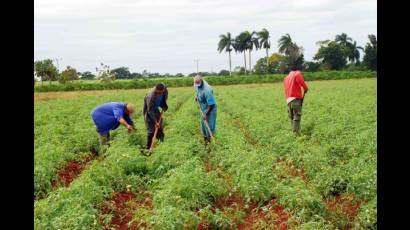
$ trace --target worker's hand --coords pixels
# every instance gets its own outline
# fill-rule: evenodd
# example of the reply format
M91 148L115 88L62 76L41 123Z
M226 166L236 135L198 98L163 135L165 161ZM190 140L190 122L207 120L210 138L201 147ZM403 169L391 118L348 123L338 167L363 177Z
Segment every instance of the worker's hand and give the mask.
M129 125L126 126L128 127L126 127L129 133L130 133L134 130L133 126Z
M207 119L207 116L205 112L202 112L202 116L203 120L207 121L208 117Z
M160 127L160 123L158 122L155 123L155 128L159 129Z
M308 91L308 90L307 88L304 92L305 95Z

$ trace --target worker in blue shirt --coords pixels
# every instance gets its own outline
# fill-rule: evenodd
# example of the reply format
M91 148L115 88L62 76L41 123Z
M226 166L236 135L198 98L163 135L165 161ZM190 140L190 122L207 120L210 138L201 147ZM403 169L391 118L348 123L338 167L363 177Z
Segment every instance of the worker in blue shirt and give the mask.
M206 129L205 121L207 121L210 129L213 135L215 134L216 128L217 105L213 94L213 90L211 86L204 80L201 75L196 75L194 79L194 85L196 93L195 101L199 102L200 108L202 113L201 116L201 131L204 137L205 144L208 144L210 141L210 134L207 128Z
M163 125L162 118L160 122L160 112L159 108L162 108L163 112L167 111L168 107L167 103L168 93L167 87L163 83L159 83L148 92L144 99L143 113L145 124L147 131L147 144L146 149L150 148L156 127L158 129L156 138L162 142L165 135L163 129Z
M134 112L134 107L132 104L128 103L113 102L109 102L102 105L98 106L92 110L91 115L92 118L96 127L97 133L98 131L101 146L105 145L109 145L110 130L115 130L121 124L126 127L129 133L135 130L133 120L132 122L131 116Z

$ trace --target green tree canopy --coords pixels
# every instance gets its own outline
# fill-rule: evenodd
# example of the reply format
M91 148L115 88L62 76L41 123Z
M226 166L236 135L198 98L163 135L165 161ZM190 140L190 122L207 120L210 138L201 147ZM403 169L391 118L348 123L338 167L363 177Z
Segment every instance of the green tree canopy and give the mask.
M86 80L95 80L96 78L96 76L89 71L85 71L87 72L83 72L81 75L81 79Z
M112 70L111 71L112 74L115 75L116 79L127 79L131 78L131 74L128 67L118 67L120 68L116 68Z
M222 70L217 74L220 76L226 76L230 75L230 71L226 70Z
M51 59L44 59L46 60L36 61L34 63L34 69L36 76L41 78L41 81L50 81L57 80L58 72L57 68L54 65Z
M314 60L318 60L324 66L330 70L339 70L345 67L347 63L347 59L350 50L345 46L335 41L327 41L329 42L325 42L319 43L320 47L318 51L314 57Z
M377 70L377 40L376 36L371 34L371 35L368 36L369 40L369 41L366 45L364 51L363 65L372 70L378 71Z
M305 71L310 72L314 72L319 71L321 66L320 67L320 63L316 62L313 62L307 61L303 63L303 66L302 70Z
M66 70L63 71L60 75L58 80L59 82L64 84L65 83L74 80L78 80L79 78L76 69L69 66L67 66Z

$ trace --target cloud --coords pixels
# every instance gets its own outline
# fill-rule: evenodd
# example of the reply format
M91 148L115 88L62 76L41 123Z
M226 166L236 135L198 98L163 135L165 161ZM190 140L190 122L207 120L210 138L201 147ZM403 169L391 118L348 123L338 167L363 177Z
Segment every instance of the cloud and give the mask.
M309 60L317 50L316 41L334 38L337 33L345 32L363 46L367 41L367 34L377 33L377 0L347 0L343 1L321 0L256 0L252 1L246 0L225 1L213 0L120 0L113 1L103 0L73 0L69 1L57 0L35 0L35 59L62 57L62 66L69 65L76 67L80 71L93 70L102 61L113 67L128 66L131 71L141 72L144 68L150 71L175 73L180 72L187 73L194 72L196 68L193 59L200 58L200 70L205 71L228 69L227 55L223 53L219 54L216 49L219 34L231 32L233 36L245 30L258 30L265 28L270 31L272 46L270 53L277 51L277 41L281 35L289 33L296 42L305 48L305 58ZM233 66L243 65L243 54L232 54ZM252 61L254 65L257 59L265 55L265 51L252 51Z

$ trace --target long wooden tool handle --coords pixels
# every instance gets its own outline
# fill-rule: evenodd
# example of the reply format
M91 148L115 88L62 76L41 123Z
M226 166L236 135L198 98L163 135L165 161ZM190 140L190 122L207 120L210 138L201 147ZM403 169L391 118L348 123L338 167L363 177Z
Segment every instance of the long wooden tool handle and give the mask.
M207 121L205 119L204 122L210 135L212 140L215 142L215 138L214 137ZM201 112L202 113L202 110L201 110L199 102L197 103ZM202 114L201 115L202 118Z
M158 128L155 128L154 136L153 136L150 148L149 152L150 151L154 150L153 149L156 137L157 136ZM159 122L157 123L161 123L162 117L162 113L161 111Z
M204 121L210 135L212 140L215 142L215 140L211 130L210 129L208 122L205 120Z

